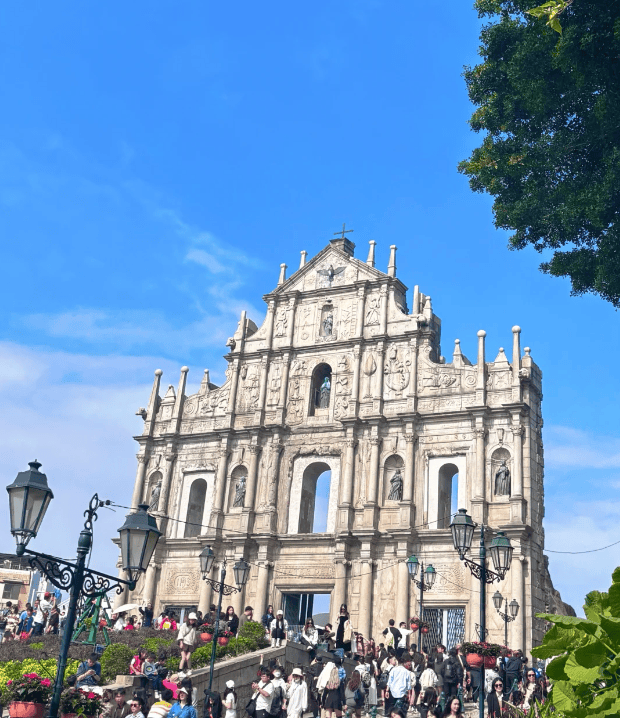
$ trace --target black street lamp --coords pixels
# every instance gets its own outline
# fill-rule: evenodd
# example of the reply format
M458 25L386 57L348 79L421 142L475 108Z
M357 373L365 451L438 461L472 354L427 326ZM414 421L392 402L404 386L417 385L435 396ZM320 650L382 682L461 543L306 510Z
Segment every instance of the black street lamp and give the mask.
M424 591L428 591L432 589L434 585L436 577L436 572L433 566L429 564L425 570L424 563L420 563L415 555L411 555L407 561L407 568L411 579L420 590L419 606L420 620L424 621L423 610ZM415 578L420 568L420 579Z
M495 570L495 573L486 567L486 548L484 540L485 524L480 525L479 564L465 557L470 549L476 525L465 509L460 509L454 516L450 525L455 550L459 553L459 557L469 568L471 572L480 582L480 621L479 628L481 640L484 641L486 633L486 585L503 579L510 567L513 550L510 541L503 531L498 531L496 536L492 539L489 549ZM479 693L479 718L484 718L484 661L481 667L481 677Z
M211 547L207 545L199 555L201 570L203 578L219 595L216 618L214 622L214 628L210 661L210 671L208 692L211 692L212 688L214 667L219 625L219 618L221 613L222 601L223 595L230 595L241 591L246 584L248 580L250 572L250 566L245 560L241 559L236 562L233 567L233 572L237 588L225 584L226 572L227 563L225 559L222 563L219 582L209 578L214 563L215 555Z
M86 558L91 551L93 536L93 521L97 519L97 509L110 504L110 500L102 502L96 494L92 497L88 508L84 513L86 520L78 541L76 564L26 548L29 541L36 536L53 495L47 484L47 476L39 471L41 464L35 461L29 463L30 470L18 473L14 483L6 487L9 494L11 532L16 538L16 555L21 556L28 553L30 567L45 574L52 584L62 590L70 591L65 630L62 638L52 699L48 718L57 718L69 649L73 632L78 603L82 597L96 598L115 588L120 594L126 585L133 591L139 574L145 571L161 534L153 517L146 513L147 505L140 505L138 512L128 514L124 525L120 528L122 568L130 575L128 581L86 568Z
M504 622L504 628L505 638L504 645L507 646L508 640L508 623L514 621L518 614L520 606L518 602L513 598L509 605L506 597L506 600L498 590L492 597L495 608L498 613L502 618ZM502 605L505 601L504 611L501 610Z

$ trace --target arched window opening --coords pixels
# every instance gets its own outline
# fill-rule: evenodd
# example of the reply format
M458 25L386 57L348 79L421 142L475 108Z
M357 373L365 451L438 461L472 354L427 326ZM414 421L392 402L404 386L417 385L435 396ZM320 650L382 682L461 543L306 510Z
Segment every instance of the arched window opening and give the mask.
M448 528L451 522L451 517L458 509L458 467L451 463L442 465L439 470L438 479L438 515L437 528Z
M401 456L397 455L392 455L387 458L384 464L383 489L383 493L384 501L398 501L402 500L403 494L404 470L404 462Z
M321 363L315 368L312 376L311 389L311 396L310 415L320 414L325 413L321 410L327 410L330 404L331 391L332 369L328 364Z
M236 508L242 508L245 504L245 497L247 482L247 478L248 472L246 467L242 465L239 465L231 472L230 483L229 500L228 505L229 509Z
M202 525L206 495L207 483L204 479L196 479L191 486L189 497L184 535L185 538L195 537L201 534L206 529Z
M299 533L326 533L331 475L331 469L326 463L318 462L310 465L306 468L303 475L299 519Z

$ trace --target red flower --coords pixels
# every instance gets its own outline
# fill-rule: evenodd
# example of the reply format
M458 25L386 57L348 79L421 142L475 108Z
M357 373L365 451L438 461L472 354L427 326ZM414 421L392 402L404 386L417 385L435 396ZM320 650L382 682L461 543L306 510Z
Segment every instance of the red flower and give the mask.
M7 685L11 685L13 683L12 679L10 679L7 681Z
M92 692L89 692L87 696L89 699L93 699L96 698L96 694Z
M41 681L41 685L47 687L48 687L52 684L51 683L50 679L46 678Z

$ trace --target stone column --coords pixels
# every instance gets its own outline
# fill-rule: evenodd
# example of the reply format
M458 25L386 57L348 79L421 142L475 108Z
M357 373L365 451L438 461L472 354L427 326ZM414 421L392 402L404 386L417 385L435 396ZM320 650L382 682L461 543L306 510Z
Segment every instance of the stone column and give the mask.
M357 344L354 348L353 353L354 353L353 364L353 371L352 390L351 399L355 408L355 414L357 414L357 403L359 399L360 378L361 358L361 345Z
M371 444L371 450L368 487L368 494L367 503L371 505L376 505L377 503L379 476L379 461L380 437L371 437L369 440Z
M142 501L146 501L146 497L143 496L145 475L149 457L149 455L145 453L139 453L136 457L138 461L138 467L131 504L132 508L137 508Z
M483 500L486 500L485 456L485 442L486 428L478 426L474 431L476 439L476 462L474 486L474 498Z
M482 330L477 331L478 341L477 369L476 392L476 405L481 406L486 405L486 376L485 353L485 342L486 332Z
M216 486L216 492L214 508L215 512L223 512L224 508L226 483L226 478L228 458L228 436L222 436L220 443L220 447L217 471ZM202 533L207 533L203 531Z
M129 592L128 586L124 585L123 584L121 593L115 595L113 603L113 613L115 607L120 606L128 602L128 598ZM127 576L125 572L121 566L118 571L118 577L124 580L127 580Z
M377 400L382 400L383 396L384 366L385 343L381 341L377 345L377 366L375 382L374 398Z
M406 445L406 455L404 471L403 501L411 503L413 501L414 471L415 457L414 453L415 437L416 439L415 429L411 428L405 435Z
M355 455L355 447L357 442L353 436L353 431L351 428L344 442L345 448L343 479L341 501L341 506L350 507L353 502L353 479Z
M168 511L168 504L173 467L176 456L176 450L169 446L165 454L165 465L163 475L161 492L158 507L158 511L165 516Z
M269 575L271 563L267 561L259 561L258 566L256 596L255 606L253 605L255 620L260 621L265 612L269 604L268 599Z
M406 560L401 557L396 567L397 571L397 588L395 620L398 624L403 619L408 625L410 615L409 610L409 592L411 580L409 577Z
M523 469L522 465L523 443L522 438L525 430L520 424L512 427L514 454L514 467L511 490L511 495L517 497L523 497Z
M232 364L232 368L230 378L230 389L227 409L227 413L233 414L235 410L236 398L238 386L239 364L239 358L234 358Z
M290 352L284 352L282 360L282 371L280 393L278 407L284 409L286 405L289 372L290 368Z
M358 625L353 627L367 639L372 636L371 630L372 626L372 611L373 601L372 592L373 582L373 568L374 560L365 558L360 560L361 574L360 597L360 609L358 621Z
M264 355L261 359L261 370L259 390L259 396L257 410L260 413L264 412L267 389L269 364L269 359L268 355Z
M330 610L329 617L338 615L340 605L347 602L347 568L348 562L342 559L335 559L335 579Z
M380 326L380 334L385 335L387 331L388 300L388 290L387 285L383 284L380 289L381 303Z
M157 572L160 567L158 564L151 562L146 571L144 588L143 593L143 601L145 605L151 602L154 606L156 580Z
M269 301L268 306L266 321L266 332L265 341L267 350L271 349L272 344L273 340L273 329L275 316L277 309L276 305L273 299Z
M245 501L245 507L254 510L255 503L258 467L258 457L261 450L261 446L254 444L249 445L250 457L246 492Z
M206 580L202 579L200 588L198 606L198 610L205 614L208 612L210 604L211 604L212 588L211 586Z
M417 394L417 367L418 361L417 338L412 338L410 341L410 355L409 353L411 364L409 385L407 390L407 394L409 398L409 407L411 410L415 410L415 401Z
M530 646L525 646L525 620L530 607L526 605L525 595L524 574L525 556L514 554L510 569L511 576L512 596L519 602L520 609L516 619L512 622L511 631L511 645L515 648L519 648L525 653L529 650Z
M357 306L356 325L355 336L362 339L364 330L365 303L366 287L365 285L357 289Z
M298 293L294 293L296 294L290 298L289 303L289 307L290 309L288 327L287 325L286 344L288 346L292 346L293 342L295 322L295 316L296 314L295 309L298 297Z
M522 401L521 392L520 371L521 367L520 334L521 330L519 326L512 326L513 338L512 369L513 376L512 381L512 402L518 402Z

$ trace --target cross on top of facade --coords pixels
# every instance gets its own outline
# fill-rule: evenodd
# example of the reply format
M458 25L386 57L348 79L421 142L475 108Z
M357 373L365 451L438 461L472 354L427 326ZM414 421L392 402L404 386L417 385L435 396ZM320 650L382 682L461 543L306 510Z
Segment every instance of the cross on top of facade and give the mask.
M346 223L343 223L342 230L335 233L334 232L334 236L337 236L343 239L345 239L345 234L348 233L355 231L353 229L347 230L345 230Z

